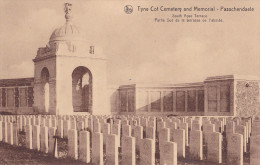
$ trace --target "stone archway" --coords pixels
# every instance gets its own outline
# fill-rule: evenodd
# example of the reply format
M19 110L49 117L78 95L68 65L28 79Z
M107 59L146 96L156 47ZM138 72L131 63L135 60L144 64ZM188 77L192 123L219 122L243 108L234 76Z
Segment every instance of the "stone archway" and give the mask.
M75 68L72 74L72 99L73 111L76 112L92 112L92 75L89 69L85 67L81 66L78 66L80 67Z
M49 111L50 96L49 85L49 70L45 67L44 67L41 72L41 81L43 88L43 97L44 109L47 114Z

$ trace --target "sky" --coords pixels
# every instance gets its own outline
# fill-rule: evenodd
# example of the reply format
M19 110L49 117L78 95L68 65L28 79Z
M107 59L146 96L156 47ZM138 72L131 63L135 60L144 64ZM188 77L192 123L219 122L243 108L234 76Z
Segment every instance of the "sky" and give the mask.
M177 83L200 82L209 76L236 74L260 76L260 3L256 1L189 1L167 0L162 1L128 0L113 0L109 1L99 0L76 0L72 2L73 23L79 27L82 34L89 41L94 44L96 49L102 51L108 58L107 72L108 78L108 84L126 84L140 82ZM0 0L0 79L14 78L33 77L34 71L34 65L32 61L36 54L39 47L44 47L48 44L51 33L57 28L61 26L65 23L63 5L67 1L59 0L54 1L46 0L11 0ZM177 7L189 7L193 6L208 7L214 6L218 8L221 6L228 7L254 7L255 12L190 12L185 14L205 14L212 18L220 18L225 21L221 23L200 23L196 22L190 23L159 23L154 21L155 18L169 18L174 14L181 14L177 12L139 12L137 6L146 7L156 6ZM126 5L133 5L133 14L127 14L123 11Z

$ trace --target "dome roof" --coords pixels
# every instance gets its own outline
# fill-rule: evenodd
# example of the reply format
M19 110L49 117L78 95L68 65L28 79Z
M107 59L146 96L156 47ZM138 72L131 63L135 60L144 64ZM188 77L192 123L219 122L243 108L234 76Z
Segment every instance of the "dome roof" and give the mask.
M55 41L70 41L81 40L82 38L79 31L78 27L72 24L72 17L71 10L72 4L66 3L65 4L65 9L64 7L66 23L61 27L54 30L51 36L50 37L49 43L51 43Z
M57 41L76 40L80 40L81 37L80 34L78 27L70 23L70 21L67 21L66 24L61 27L54 30L50 37L50 42Z

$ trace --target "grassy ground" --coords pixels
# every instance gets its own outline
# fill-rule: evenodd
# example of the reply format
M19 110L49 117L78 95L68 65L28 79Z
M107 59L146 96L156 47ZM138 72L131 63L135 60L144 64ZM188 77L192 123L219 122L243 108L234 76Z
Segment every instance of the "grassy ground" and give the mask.
M84 164L84 163L67 158L57 159L53 158L53 156L45 154L32 150L27 149L23 147L12 146L8 144L0 142L0 164L3 165L23 164L24 165L37 165L35 164L42 165L47 165L60 164L64 165L69 164L67 165L79 164Z
M63 164L61 165L71 164L69 165L78 164L76 165L87 164L80 161L73 160L69 158L67 158L68 144L67 140L63 139L58 139L58 159L53 157L52 155L44 154L44 153L33 150L28 150L30 149L25 148L25 134L22 132L20 132L19 137L19 146L12 146L8 144L1 142L0 143L0 165L24 164L29 165L39 164L40 165L50 165ZM186 159L182 159L178 158L178 165L219 165L219 164L208 162L206 159L206 154L204 154L203 159L205 160L201 161L197 161L189 159L188 160L189 155L188 148L186 148ZM220 165L227 165L226 160L226 148L225 139L223 142L223 153L222 157L224 162ZM247 154L244 154L244 165L249 165L249 153L245 153ZM160 158L159 153L156 153L156 165L159 165L159 162ZM119 148L119 164L122 165L120 161L121 157L121 153ZM137 155L137 160L136 164L139 165L139 155ZM206 153L206 149L204 146L204 153ZM158 150L158 142L157 144L157 152ZM105 157L105 152L104 155ZM105 159L104 162L105 164Z
M43 165L66 165L66 164L71 165L78 164L76 165L81 165L86 164L82 162L70 159L60 155L61 151L59 154L62 158L56 159L51 155L46 154L32 150L27 149L21 146L20 147L12 146L8 144L0 142L0 164L3 165L11 165L15 164L32 165L36 164ZM178 165L218 165L215 163L213 163L205 161L197 161L186 159L178 159ZM244 165L249 165L248 160L247 158L245 162L244 160ZM226 165L226 163L222 163L222 165ZM156 164L159 164L158 159ZM137 164L139 164L139 162L137 159Z

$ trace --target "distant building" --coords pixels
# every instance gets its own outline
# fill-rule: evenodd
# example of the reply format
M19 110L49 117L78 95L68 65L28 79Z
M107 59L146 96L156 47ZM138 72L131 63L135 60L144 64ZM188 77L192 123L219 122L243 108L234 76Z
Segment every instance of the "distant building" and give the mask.
M228 116L250 116L259 113L259 79L255 77L233 75L210 77L206 78L205 82L196 83L161 85L142 84L124 85L112 88L107 86L107 60L104 55L95 50L95 46L84 39L77 27L72 23L71 4L65 3L65 13L66 23L51 34L49 44L45 47L40 47L34 60L34 78L12 79L6 79L0 80L0 113L25 114L92 114L96 115L119 114L163 114L211 116L219 115Z

